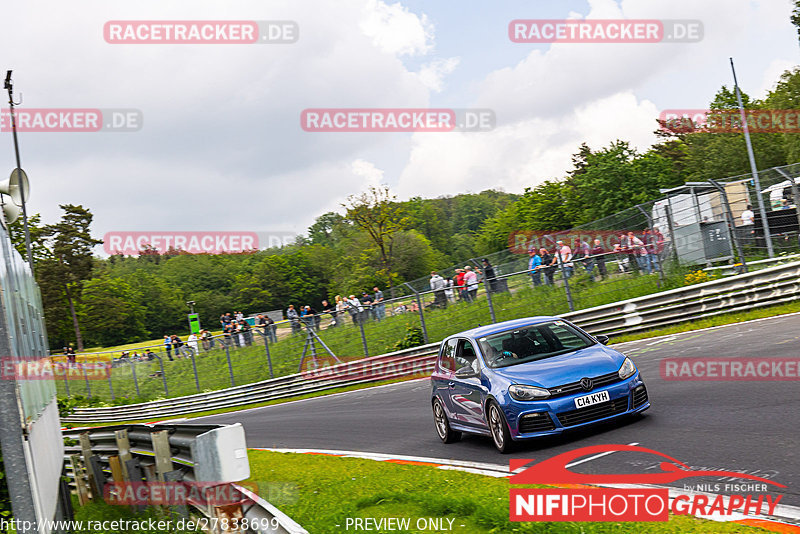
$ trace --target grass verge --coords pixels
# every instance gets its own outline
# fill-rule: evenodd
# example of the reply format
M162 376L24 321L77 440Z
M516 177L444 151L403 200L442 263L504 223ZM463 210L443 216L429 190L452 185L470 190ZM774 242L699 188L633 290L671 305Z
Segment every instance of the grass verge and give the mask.
M666 523L510 523L509 518L509 485L508 480L426 466L404 465L368 460L250 450L251 482L269 481L268 487L282 490L269 492L268 499L311 533L319 534L344 532L347 518L409 518L409 529L396 531L410 533L429 532L416 527L417 520L442 519L445 527L452 525L447 531L457 534L503 533L508 532L587 533L647 532L652 533L756 533L764 530L728 523L718 523L685 516L672 516Z

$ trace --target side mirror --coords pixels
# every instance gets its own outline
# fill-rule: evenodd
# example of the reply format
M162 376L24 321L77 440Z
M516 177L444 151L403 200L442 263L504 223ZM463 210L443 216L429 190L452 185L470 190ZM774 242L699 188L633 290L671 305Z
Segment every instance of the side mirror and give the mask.
M456 371L455 377L461 379L474 378L479 376L479 374L475 372L472 366L468 365L461 368Z
M598 335L594 337L602 344L605 345L607 345L609 341L609 336L605 335Z

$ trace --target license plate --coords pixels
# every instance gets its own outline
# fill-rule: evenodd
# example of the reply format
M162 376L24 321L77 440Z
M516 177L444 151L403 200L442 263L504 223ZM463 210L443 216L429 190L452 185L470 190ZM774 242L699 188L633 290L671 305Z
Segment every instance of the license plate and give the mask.
M576 398L574 400L576 408L581 408L609 401L610 397L608 391L601 391L596 393Z

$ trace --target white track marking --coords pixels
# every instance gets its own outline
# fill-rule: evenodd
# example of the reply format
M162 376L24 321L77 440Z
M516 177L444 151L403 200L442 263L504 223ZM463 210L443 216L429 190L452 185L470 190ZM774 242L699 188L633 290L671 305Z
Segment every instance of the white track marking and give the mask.
M600 453L596 455L588 457L584 459L576 461L566 465L565 467L568 468L594 460L620 451L605 451L607 452ZM639 445L639 442L628 443L629 446L634 446Z

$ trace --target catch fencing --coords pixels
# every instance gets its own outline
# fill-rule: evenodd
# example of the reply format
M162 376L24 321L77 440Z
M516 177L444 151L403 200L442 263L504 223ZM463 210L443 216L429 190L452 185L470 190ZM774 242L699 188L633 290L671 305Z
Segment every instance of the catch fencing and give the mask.
M315 393L346 386L355 386L393 379L430 376L440 344L430 343L421 346L379 356L340 363L322 357L310 360L315 364L301 373L210 393L124 406L88 408L79 408L65 420L75 423L106 422L168 418L201 411L240 407L257 403ZM627 300L561 315L594 335L628 333L739 311L789 302L797 299L800 292L800 261L727 278ZM495 314L503 311L502 305L496 304ZM497 297L489 293L486 300L491 301Z
M174 522L184 519L193 519L209 533L240 532L293 534L308 534L303 528L262 496L269 495L285 499L293 494L290 487L278 492L274 482L242 483L250 474L243 429L240 424L230 425L128 425L89 429L65 430L63 434L70 443L65 448L65 466L70 485L81 504L104 501L142 509L146 506L158 506L168 513L167 517ZM132 503L128 496L135 496Z

